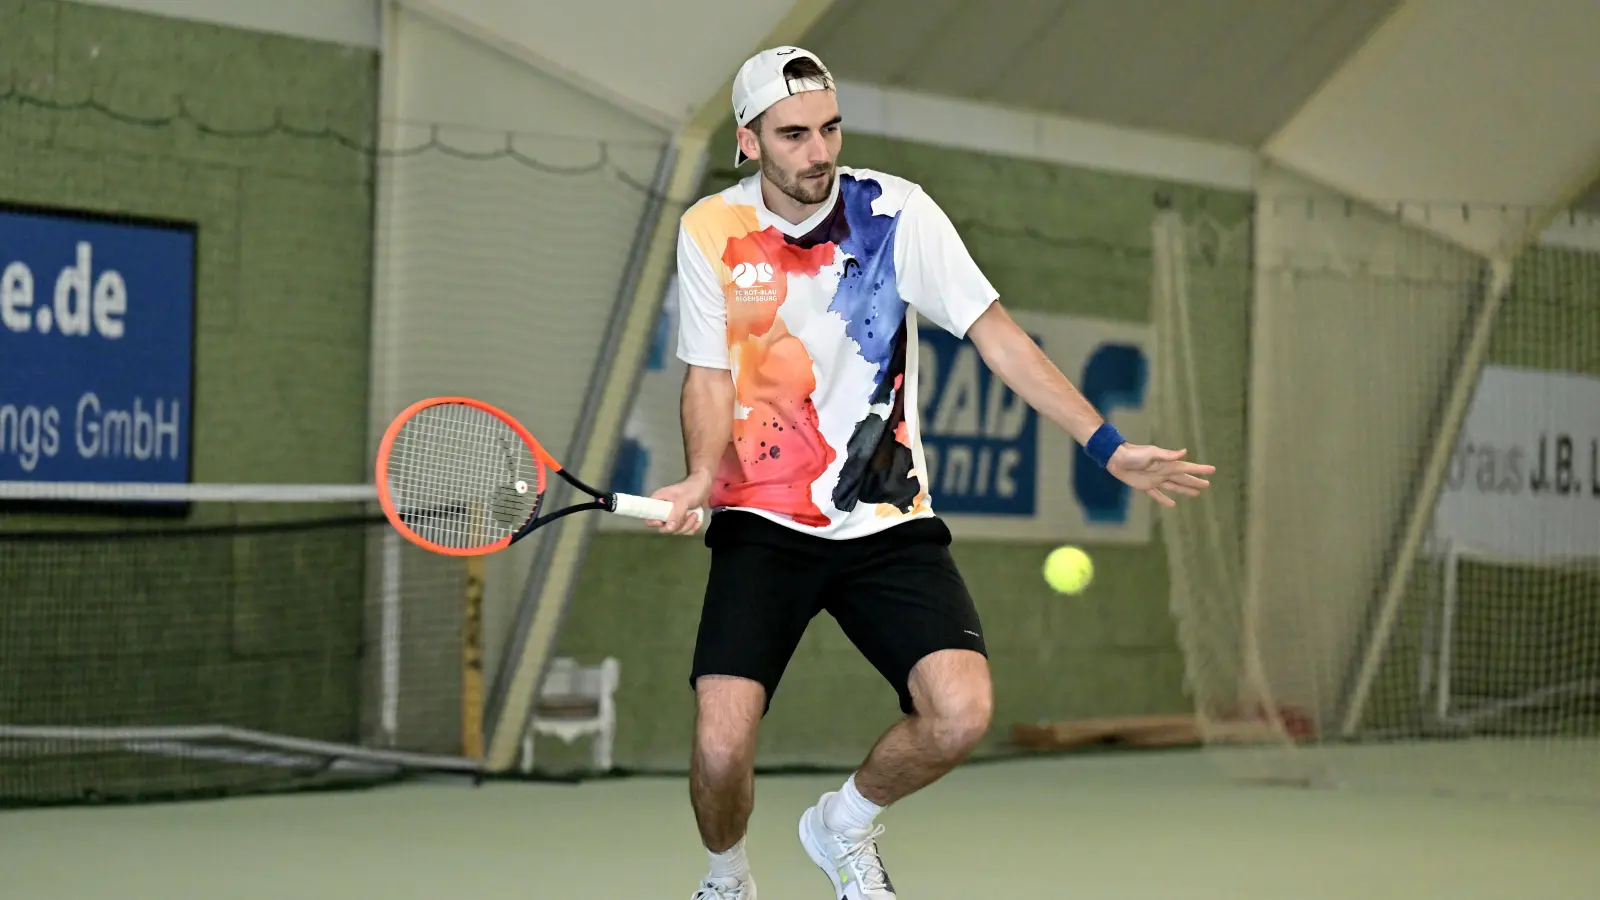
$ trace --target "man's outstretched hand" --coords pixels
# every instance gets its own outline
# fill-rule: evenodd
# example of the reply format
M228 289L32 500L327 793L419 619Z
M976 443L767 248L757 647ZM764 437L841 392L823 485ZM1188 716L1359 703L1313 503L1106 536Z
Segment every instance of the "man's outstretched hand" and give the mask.
M1205 477L1215 473L1215 466L1185 461L1186 449L1170 450L1155 446L1124 443L1113 453L1107 466L1109 472L1132 488L1142 491L1158 502L1168 507L1176 507L1176 502L1165 493L1169 491L1196 498L1210 483Z

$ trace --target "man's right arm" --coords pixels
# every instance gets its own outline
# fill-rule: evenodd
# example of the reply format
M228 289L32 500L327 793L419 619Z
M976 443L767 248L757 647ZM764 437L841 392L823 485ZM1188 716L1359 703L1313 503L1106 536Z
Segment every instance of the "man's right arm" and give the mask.
M658 490L653 496L673 502L678 515L707 503L715 474L731 438L735 394L726 329L726 305L722 285L712 261L695 242L688 229L680 224L677 252L678 358L688 365L682 388L681 417L687 476L678 483ZM692 533L699 525L692 515L661 525L663 532Z
M682 389L681 414L687 476L687 480L703 482L708 492L717 469L730 442L735 398L734 385L729 370L690 365L686 372Z
M703 481L707 491L731 437L735 395L727 336L727 306L722 282L716 271L720 261L713 261L697 242L689 224L681 222L677 245L678 357L688 366L682 389L681 420L685 451L686 481Z

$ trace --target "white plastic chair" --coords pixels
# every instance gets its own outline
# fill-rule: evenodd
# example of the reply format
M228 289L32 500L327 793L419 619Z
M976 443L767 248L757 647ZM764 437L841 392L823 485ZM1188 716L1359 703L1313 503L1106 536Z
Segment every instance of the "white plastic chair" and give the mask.
M597 771L606 772L613 768L613 752L616 721L614 695L620 681L620 661L609 656L597 666L580 666L575 659L562 657L553 660L539 691L522 743L521 770L524 774L531 773L534 766L534 743L537 735L555 736L569 745L583 736L592 737L592 764Z

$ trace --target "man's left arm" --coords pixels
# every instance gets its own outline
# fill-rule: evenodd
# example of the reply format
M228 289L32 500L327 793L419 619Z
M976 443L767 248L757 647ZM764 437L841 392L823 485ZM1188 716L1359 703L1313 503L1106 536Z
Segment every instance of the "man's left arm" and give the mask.
M1040 414L1062 428L1080 445L1086 444L1105 422L1102 416L1036 343L1009 315L1000 302L993 301L969 328L967 334L988 367L1014 392Z
M1203 477L1216 471L1213 466L1184 461L1185 451L1127 443L1003 308L995 291L974 262L949 219L931 199L918 190L904 210L897 237L896 262L903 294L914 307L954 336L970 338L988 367L1013 391L1041 415L1063 428L1098 462L1119 479L1167 506L1176 505L1164 490L1194 496L1210 484Z
M968 335L986 364L1005 384L1036 411L1065 430L1114 476L1165 506L1176 506L1167 491L1193 497L1210 484L1204 477L1214 473L1216 467L1184 461L1186 450L1168 450L1157 446L1130 444L1111 426L1031 338L1012 319L996 300L969 326Z

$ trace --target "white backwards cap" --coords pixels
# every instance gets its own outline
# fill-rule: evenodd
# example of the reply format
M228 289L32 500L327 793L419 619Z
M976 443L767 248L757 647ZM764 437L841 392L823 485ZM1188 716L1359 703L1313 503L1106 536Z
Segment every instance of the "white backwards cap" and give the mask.
M733 82L732 103L736 124L741 128L783 98L808 91L832 89L831 75L816 55L799 47L782 46L762 51L748 59L740 68ZM827 76L827 80L812 78L790 79L783 74L783 68L797 58L802 57L812 59ZM736 147L735 166L741 165L748 158Z

